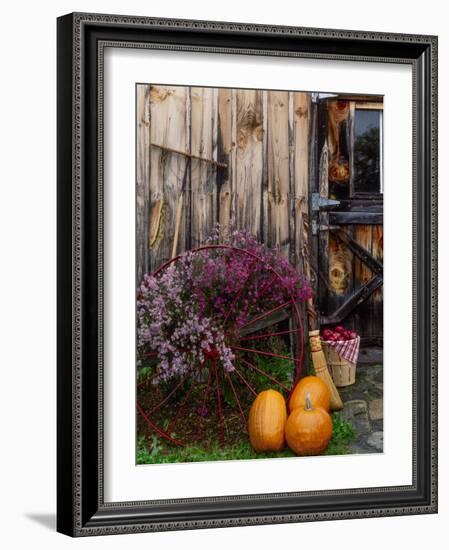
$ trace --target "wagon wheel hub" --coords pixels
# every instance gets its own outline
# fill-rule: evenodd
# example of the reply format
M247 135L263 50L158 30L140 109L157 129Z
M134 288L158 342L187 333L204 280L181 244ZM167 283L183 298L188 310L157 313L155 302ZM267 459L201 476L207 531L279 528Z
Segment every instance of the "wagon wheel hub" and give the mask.
M206 360L207 359L211 361L215 361L218 360L219 356L219 352L217 348L214 345L204 352L204 356Z

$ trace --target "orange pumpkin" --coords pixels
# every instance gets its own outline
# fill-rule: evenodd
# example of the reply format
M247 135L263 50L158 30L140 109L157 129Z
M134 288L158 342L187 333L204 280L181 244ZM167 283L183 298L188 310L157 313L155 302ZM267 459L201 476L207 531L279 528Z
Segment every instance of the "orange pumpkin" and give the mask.
M287 417L287 411L285 399L279 392L269 389L260 393L253 402L249 413L248 430L251 444L256 452L273 451L278 451L283 448L285 440L285 424Z
M316 376L308 376L301 379L294 389L289 400L289 410L292 411L297 408L305 406L305 401L307 393L310 393L311 402L317 407L321 407L328 411L330 410L330 392L328 387L323 380Z
M285 428L285 434L288 445L293 452L298 455L316 455L322 453L327 447L332 436L333 427L331 418L327 411L320 407L313 407L311 402L310 395L307 393L305 407L294 409L288 418Z

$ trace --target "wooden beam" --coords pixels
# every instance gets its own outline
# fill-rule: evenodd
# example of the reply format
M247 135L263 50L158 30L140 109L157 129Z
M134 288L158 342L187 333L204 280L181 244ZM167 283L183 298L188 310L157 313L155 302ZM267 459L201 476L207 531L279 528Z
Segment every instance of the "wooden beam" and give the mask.
M383 224L383 213L363 212L329 212L329 225L350 225L354 224L371 225L376 225Z
M340 203L337 208L333 209L333 212L360 212L383 213L383 199L373 198L355 198L348 200L339 200Z

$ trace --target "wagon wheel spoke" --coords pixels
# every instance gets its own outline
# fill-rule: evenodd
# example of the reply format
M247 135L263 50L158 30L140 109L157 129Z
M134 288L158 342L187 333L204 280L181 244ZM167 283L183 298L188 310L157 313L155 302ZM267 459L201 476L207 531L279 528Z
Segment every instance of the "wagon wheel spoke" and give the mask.
M245 359L241 357L240 360L242 364L254 371L265 377L280 387L288 393L290 392L290 389L271 375Z
M212 376L213 372L212 368L209 367L208 377L207 382L206 388L204 396L200 410L200 415L202 416L205 412L206 403L208 398L209 393L211 389L212 381Z
M194 379L191 384L190 388L187 390L186 394L179 407L174 417L170 420L167 428L167 432L170 433L174 429L182 411L183 411L193 391L198 384L198 381Z
M179 446L184 446L184 443L176 439L172 438L169 434L158 427L149 417L144 411L142 406L138 400L137 402L137 408L140 414L146 423L155 431L160 435L175 444Z
M250 348L246 348L238 346L231 346L232 351L233 350L250 353L254 353L260 355L277 358L284 359L288 361L295 362L299 361L298 360L298 359L288 356L281 354L254 349Z
M275 332L262 334L258 334L250 336L244 336L238 339L241 341L257 340L262 339L266 339L271 337L278 336L300 332L302 331L299 327L298 329L294 329L286 330Z
M158 374L156 370L155 372L152 373L150 378L142 381L141 382L137 384L137 389L141 389L144 386L153 383Z
M234 365L234 370L230 372L232 373L230 374L235 373L244 384L249 390L252 395L257 396L257 392L254 388L247 380L237 367L238 366Z
M245 430L246 431L247 431L246 424L246 419L245 414L242 407L241 402L239 398L233 382L231 378L231 377L227 371L224 371L226 380L230 386L240 413Z
M158 352L154 351L149 351L151 352L147 352L142 355L142 359L147 358L156 357L158 354Z
M296 383L297 378L302 362L301 356L297 358L290 355L286 355L263 350L246 347L238 345L234 345L230 347L233 351L243 353L247 356L249 354L253 354L256 356L260 356L264 357L281 359L291 364L293 369L297 370L292 387L288 391L289 395L293 388ZM300 330L299 328L297 332L297 330L279 331L283 333L299 332ZM244 341L243 344L245 344L249 341ZM256 341L257 336L253 337ZM250 346L251 342L250 340L249 344ZM279 383L278 381L275 382Z
M278 323L279 319L275 318L270 321L270 316L271 316L291 306L293 301L289 300L288 301L278 305L263 313L252 318L239 328L239 333L246 334L249 329L258 323L267 319L268 319L266 326L270 326ZM254 330L258 330L257 328Z
M216 384L217 411L219 419L220 427L220 442L222 449L224 446L224 418L222 409L222 405L221 398L222 390L219 371L218 370L216 362L214 362L213 367L215 372Z
M170 400L170 399L185 382L187 377L183 377L181 381L177 384L175 386L167 395L148 412L148 416L154 413L158 410Z

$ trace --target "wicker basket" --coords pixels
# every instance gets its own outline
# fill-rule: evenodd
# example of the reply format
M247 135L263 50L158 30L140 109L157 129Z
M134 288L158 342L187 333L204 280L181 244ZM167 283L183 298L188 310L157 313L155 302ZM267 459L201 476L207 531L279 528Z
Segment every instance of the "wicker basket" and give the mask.
M353 363L343 358L335 351L329 348L326 342L322 340L322 347L325 354L329 371L336 387L345 387L354 384L356 379L356 367L357 363Z

